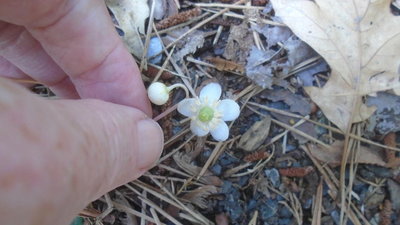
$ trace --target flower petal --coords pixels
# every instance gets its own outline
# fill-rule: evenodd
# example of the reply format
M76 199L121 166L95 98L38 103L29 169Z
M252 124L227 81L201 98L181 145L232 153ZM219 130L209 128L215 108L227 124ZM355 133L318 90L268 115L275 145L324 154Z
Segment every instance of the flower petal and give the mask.
M233 100L229 99L225 99L221 101L220 102L217 108L217 109L222 115L222 120L225 121L230 121L234 120L239 116L240 112L240 108L238 104Z
M185 116L190 117L194 116L196 112L196 99L194 98L186 98L188 99L183 99L183 100L179 102L177 108L178 112Z
M190 127L191 131L196 135L202 137L200 136L204 136L208 134L209 132L208 128L205 126L203 127L199 124L201 124L201 122L196 120L191 120Z
M202 88L204 89L202 89L200 92L200 99L203 101L207 100L209 102L214 102L218 101L221 96L222 90L221 91L221 86L217 83L211 83Z
M228 139L229 135L229 129L226 123L221 120L220 119L220 123L212 130L211 129L211 134L214 139L218 141L224 141Z

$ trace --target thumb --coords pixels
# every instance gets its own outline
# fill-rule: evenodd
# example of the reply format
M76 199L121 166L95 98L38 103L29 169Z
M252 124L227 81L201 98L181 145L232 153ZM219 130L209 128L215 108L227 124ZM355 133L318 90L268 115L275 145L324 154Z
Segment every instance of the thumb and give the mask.
M31 224L34 219L37 223L32 224L51 224L56 221L63 221L67 222L89 202L116 187L137 178L153 165L160 155L163 144L163 136L160 127L142 112L130 107L118 105L97 100L46 100L32 95L22 88L10 82L0 78L0 125L8 129L0 129L0 198L0 215L15 215L7 218L18 218L18 220L8 224ZM25 217L18 217L22 212ZM44 217L40 215L49 215Z
M81 170L87 170L86 176L81 175L85 182L97 176L104 187L96 192L102 194L107 191L137 178L153 166L160 155L163 147L163 134L160 126L141 111L134 108L93 99L88 99L84 100L67 100L49 101L50 105L54 107L57 114L62 116L59 126L67 127L67 122L71 128L68 136L71 142L81 141L80 146L77 146L78 151L65 150L75 154L73 161L80 161ZM94 180L92 184L98 184Z

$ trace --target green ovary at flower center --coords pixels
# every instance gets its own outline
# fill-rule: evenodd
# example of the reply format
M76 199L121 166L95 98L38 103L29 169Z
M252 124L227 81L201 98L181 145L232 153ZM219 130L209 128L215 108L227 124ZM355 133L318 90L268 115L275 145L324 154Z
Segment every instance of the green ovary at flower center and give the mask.
M214 116L214 111L211 107L206 106L202 107L199 111L198 115L198 119L202 122L208 122L212 120Z

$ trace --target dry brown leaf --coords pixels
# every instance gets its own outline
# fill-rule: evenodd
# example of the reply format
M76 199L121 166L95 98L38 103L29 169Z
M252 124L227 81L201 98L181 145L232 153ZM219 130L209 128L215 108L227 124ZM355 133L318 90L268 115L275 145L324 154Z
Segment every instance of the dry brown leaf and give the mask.
M217 70L222 71L235 72L244 73L244 69L243 65L241 65L235 62L223 59L219 57L207 57L206 59L210 62L215 66Z
M201 31L197 30L186 36L181 40L178 42L177 47L178 50L176 52L172 57L178 61L183 59L186 55L194 53L200 48L204 45L205 39L205 33Z
M196 189L184 194L181 198L203 209L207 208L209 205L207 199L208 196L212 194L214 194L218 192L218 188L216 186L210 185L204 185L206 186L202 186Z
M232 25L230 31L230 32L225 49L223 54L224 58L229 59L227 60L232 60L239 63L244 64L251 48L254 44L254 40L249 28L246 22L245 22L240 25L236 26L237 25Z
M345 131L351 122L358 122L368 118L376 109L364 105L361 100L362 96L375 93L379 91L394 89L396 93L400 93L399 72L400 55L397 53L400 48L400 23L400 18L393 15L390 10L391 0L377 0L373 1L357 0L350 1L342 0L319 0L315 1L303 0L272 0L276 14L283 19L284 23L288 25L296 35L308 44L322 56L328 63L332 70L330 78L323 88L309 87L305 89L312 99L323 111L327 117L341 129ZM353 109L354 113L352 118Z
M173 158L177 165L186 172L193 176L197 176L203 168L190 164L190 156L184 154L179 152L178 152L173 155ZM221 179L214 175L209 171L207 170L199 179L202 183L217 186L221 186L223 183Z
M238 147L244 150L249 152L257 150L260 145L264 142L267 137L269 133L271 122L271 116L267 116L263 119L253 124L241 137L239 141Z
M336 141L332 144L330 149L320 148L316 145L310 145L310 151L313 156L320 161L327 163L334 166L339 166L341 163L344 145L344 141ZM371 164L376 165L382 166L386 166L386 164L382 157L379 154L377 150L361 146L358 153L358 157L355 159L355 163Z
M145 21L149 14L149 8L146 0L134 0L136 1L128 0L106 0L107 5L114 15L120 27L124 33L123 39L129 51L137 57L140 58L142 57L144 46L143 48L143 43L140 37L139 32L143 34L145 27Z

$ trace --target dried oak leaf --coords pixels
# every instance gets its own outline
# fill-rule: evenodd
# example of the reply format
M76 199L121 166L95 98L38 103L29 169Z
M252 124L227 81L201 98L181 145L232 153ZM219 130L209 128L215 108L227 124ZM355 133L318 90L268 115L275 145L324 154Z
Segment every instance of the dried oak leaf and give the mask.
M380 0L372 1L358 0L348 1L326 0L311 1L305 0L272 0L276 14L291 28L293 32L321 55L331 67L331 76L323 88L309 87L305 88L307 92L315 103L322 109L326 116L342 130L345 131L351 123L365 120L374 112L375 108L366 106L361 100L362 96L375 93L379 91L394 89L395 92L400 93L400 85L398 72L400 59L398 52L400 48L400 30L395 28L400 27L400 18L393 15L390 11L391 0Z
M137 57L139 58L142 56L144 48L143 43L140 37L139 32L143 34L145 27L145 21L149 14L149 8L146 0L137 0L133 1L129 0L106 0L107 5L114 15L120 27L124 33L123 39L129 51Z
M329 164L333 166L337 166L341 164L342 157L344 145L344 141L336 141L330 146L332 147L328 149L324 148L321 148L316 145L309 145L311 154L317 159L321 161ZM381 166L386 166L385 162L376 149L372 149L367 147L361 146L358 153L358 157L355 159L355 163L367 164L371 164Z

